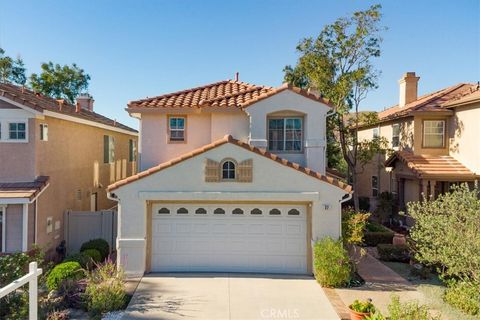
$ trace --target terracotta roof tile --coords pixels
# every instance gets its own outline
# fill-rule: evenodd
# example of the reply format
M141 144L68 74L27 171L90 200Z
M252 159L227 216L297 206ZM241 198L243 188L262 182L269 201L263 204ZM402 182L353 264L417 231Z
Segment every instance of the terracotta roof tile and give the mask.
M470 92L473 84L462 83L431 93L430 93L420 97L416 100L402 107L396 105L380 112L378 112L378 117L381 122L403 117L411 116L413 112L428 111L443 111L447 110L442 106L447 102L465 94L466 92Z
M37 195L48 185L49 177L47 176L38 176L34 181L28 182L0 182L0 198L27 198L31 200Z
M385 161L385 166L392 166L397 159L405 163L410 170L420 179L430 178L441 179L453 179L458 178L459 180L468 181L479 179L480 177L474 173L456 159L450 156L417 155L407 151L397 151Z
M254 103L285 90L291 90L306 97L320 102L332 107L329 101L306 91L286 84L277 88L255 85L243 82L231 80L226 80L194 88L149 98L129 102L127 111L151 110L168 108L218 108L227 109L244 108Z
M178 163L196 156L224 144L229 143L233 144L260 155L315 178L333 185L349 193L353 190L350 185L331 177L323 175L308 168L303 167L296 163L291 162L265 150L253 146L247 143L238 140L229 135L228 135L221 139L216 141L167 162L163 163L122 180L108 186L107 191L111 191L129 183L150 175L172 166Z
M11 100L26 106L40 112L46 110L78 118L95 122L129 131L136 134L137 130L131 128L116 121L95 112L89 111L84 109L80 109L79 112L76 112L76 106L70 104L66 102L61 103L57 100L34 92L26 88L4 83L0 83L0 95Z

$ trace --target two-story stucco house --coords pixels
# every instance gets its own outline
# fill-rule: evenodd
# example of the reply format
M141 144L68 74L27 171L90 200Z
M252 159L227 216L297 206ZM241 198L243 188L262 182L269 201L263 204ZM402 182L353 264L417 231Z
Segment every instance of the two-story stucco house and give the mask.
M400 95L399 104L378 113L379 123L374 125L359 128L359 140L370 139L375 136L382 136L388 140L393 153L386 156L378 155L367 165L358 177L359 185L356 191L359 195L370 199L371 209L375 208L378 195L382 192L387 191L396 194L400 211L406 209L406 202L422 200L422 194L435 197L439 194L448 191L452 183L471 182L480 178L480 156L478 138L480 134L478 119L480 120L479 85L462 83L419 97L417 95L419 78L412 72L407 72L400 81Z
M140 173L108 186L109 196L119 202L119 217L117 245L119 263L130 276L152 271L220 271L312 274L312 242L327 235L337 239L341 234L341 202L350 198L351 187L325 174L326 118L331 109L329 103L320 97L287 85L276 88L254 85L234 80L227 80L195 88L131 102L126 110L140 121Z
M52 252L64 237L63 219L65 210L88 211L108 209L117 204L108 198L105 190L108 185L137 172L136 153L137 131L93 111L93 99L85 95L78 98L77 105L71 105L62 100L51 99L21 87L2 83L0 90L0 252L26 251L36 244Z

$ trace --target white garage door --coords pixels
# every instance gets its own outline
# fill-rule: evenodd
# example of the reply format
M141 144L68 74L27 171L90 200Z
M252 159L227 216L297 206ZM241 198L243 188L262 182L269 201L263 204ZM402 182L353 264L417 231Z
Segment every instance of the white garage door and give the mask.
M256 205L208 204L158 204L152 206L152 271L163 272L188 271L287 273L305 274L307 270L306 265L306 207L302 205L270 205L260 204Z

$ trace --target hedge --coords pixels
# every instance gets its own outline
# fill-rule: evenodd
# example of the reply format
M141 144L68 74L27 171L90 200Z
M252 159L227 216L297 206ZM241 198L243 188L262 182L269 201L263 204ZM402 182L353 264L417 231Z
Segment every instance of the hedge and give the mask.
M380 259L384 261L405 262L410 262L410 256L409 247L406 245L381 244L380 244L378 244L377 249Z
M101 255L101 261L105 260L108 256L110 252L109 244L106 240L99 238L97 239L90 240L82 244L80 251L82 252L89 249L95 249L99 251Z
M69 262L64 262L59 264L54 267L47 277L47 282L46 282L48 290L55 290L59 288L63 281L70 279L76 280L80 279L85 275L79 263L74 261Z
M367 246L376 246L379 244L392 244L394 235L394 231L393 231L382 225L378 223L374 222L369 222L366 227L366 230L364 234L364 244Z

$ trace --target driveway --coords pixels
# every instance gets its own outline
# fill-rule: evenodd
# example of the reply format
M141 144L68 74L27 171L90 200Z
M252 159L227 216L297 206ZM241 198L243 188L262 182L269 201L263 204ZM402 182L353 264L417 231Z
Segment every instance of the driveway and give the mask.
M189 319L236 319L240 320L259 319L339 319L321 287L316 282L312 277L277 275L236 274L162 274L146 275L141 281L122 319L162 319L166 320Z

